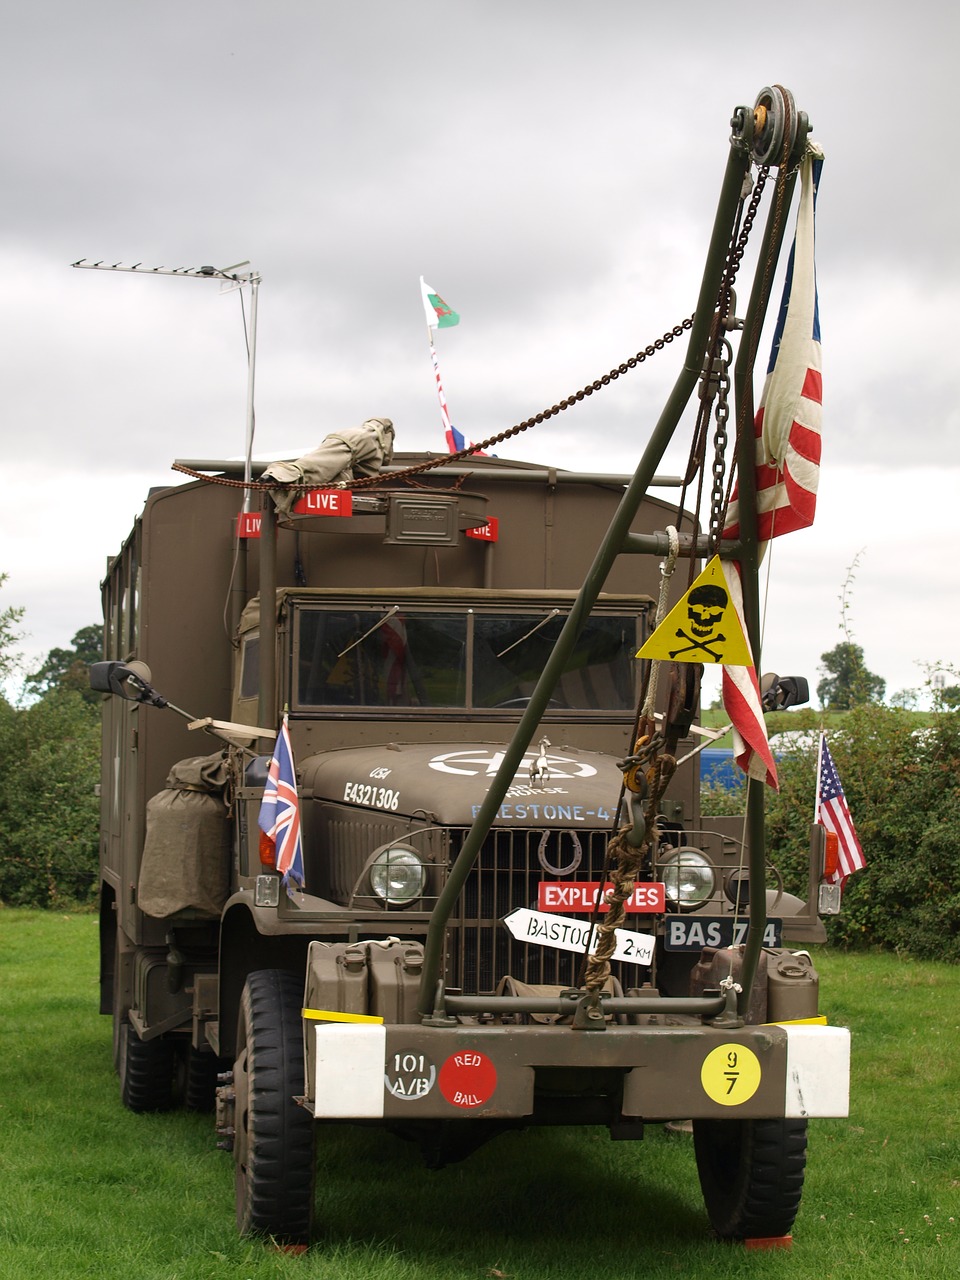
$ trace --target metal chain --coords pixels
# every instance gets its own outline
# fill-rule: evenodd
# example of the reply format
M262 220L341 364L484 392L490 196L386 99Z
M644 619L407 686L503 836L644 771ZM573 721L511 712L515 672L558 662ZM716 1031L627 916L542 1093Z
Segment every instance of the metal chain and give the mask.
M729 368L732 357L730 343L725 339L721 339L719 345L720 354L715 361L712 373L716 386L714 449L710 516L708 533L710 555L716 553L724 525L727 505L725 483L726 451L728 436L730 378Z
M769 166L761 166L758 171L746 212L738 232L735 225L731 245L719 291L708 356L709 375L706 388L717 395L712 474L711 506L708 533L711 554L716 551L725 521L731 488L725 485L726 467L727 426L729 418L730 365L732 361L732 350L724 332L736 326L733 314L735 281L743 259L769 173ZM705 438L703 456L696 462L696 440L692 450L690 464L700 470L705 459ZM681 501L681 508L687 485L695 472L688 469ZM692 581L694 560L691 556L690 572ZM704 402L701 413L707 408Z
M455 453L442 455L400 471L354 479L337 486L352 490L399 482L409 477L465 459L479 453L555 416L593 394L644 362L691 328L695 317L691 315L616 367L563 400L510 428ZM209 483L253 490L267 491L278 487L276 483L238 480L207 475L175 462L173 469ZM318 487L314 484L286 484L281 487L289 491L308 491Z
M726 265L718 299L718 317L721 322L725 321L728 313L731 293L746 249L769 173L769 166L761 166L758 170L751 197L735 247L732 248Z

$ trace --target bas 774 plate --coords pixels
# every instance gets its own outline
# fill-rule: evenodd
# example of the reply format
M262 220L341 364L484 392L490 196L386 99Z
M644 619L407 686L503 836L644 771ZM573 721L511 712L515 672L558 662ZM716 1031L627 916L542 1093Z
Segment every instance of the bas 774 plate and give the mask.
M698 951L706 946L720 948L739 945L746 941L748 921L734 917L666 916L664 920L664 946L667 951L677 952L688 951ZM768 918L764 932L763 945L769 947L779 947L782 940L782 920Z

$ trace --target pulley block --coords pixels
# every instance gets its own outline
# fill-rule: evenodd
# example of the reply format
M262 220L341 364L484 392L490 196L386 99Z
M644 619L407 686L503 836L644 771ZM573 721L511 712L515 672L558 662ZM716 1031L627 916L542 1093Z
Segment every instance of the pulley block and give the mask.
M758 165L778 164L783 155L785 141L789 142L788 157L792 158L798 134L805 140L807 130L805 117L802 131L800 130L801 118L796 109L795 101L791 92L782 86L767 86L760 91L754 108L753 157Z

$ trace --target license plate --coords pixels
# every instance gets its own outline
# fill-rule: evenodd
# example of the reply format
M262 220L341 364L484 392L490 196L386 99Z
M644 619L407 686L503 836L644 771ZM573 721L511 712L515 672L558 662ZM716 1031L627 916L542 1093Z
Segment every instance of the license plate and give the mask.
M736 920L732 917L666 916L664 922L664 949L673 952L698 951L706 946L721 948L739 945L746 941L748 922L742 919ZM762 944L770 948L780 946L782 939L782 920L768 917Z

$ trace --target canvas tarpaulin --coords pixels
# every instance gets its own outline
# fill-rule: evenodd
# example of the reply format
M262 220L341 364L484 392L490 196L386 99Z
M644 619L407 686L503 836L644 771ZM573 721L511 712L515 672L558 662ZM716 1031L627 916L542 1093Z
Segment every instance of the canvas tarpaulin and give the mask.
M319 488L377 474L392 458L394 434L393 422L388 418L370 418L360 426L328 435L316 449L291 462L274 462L262 473L261 481L275 480L281 485L309 485ZM301 491L287 491L279 487L271 492L278 512L289 515L294 503L301 495Z
M148 915L161 918L185 910L207 916L218 917L229 892L230 828L223 794L229 778L226 754L219 752L208 756L188 758L175 764L168 775L164 790L151 798L146 807L146 833L138 889L138 905Z

